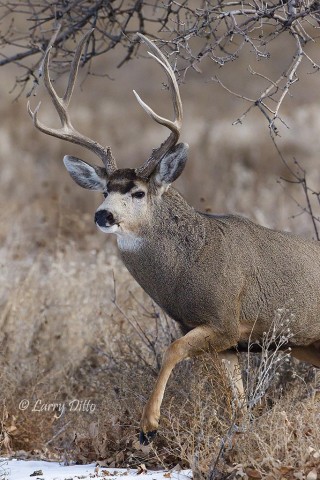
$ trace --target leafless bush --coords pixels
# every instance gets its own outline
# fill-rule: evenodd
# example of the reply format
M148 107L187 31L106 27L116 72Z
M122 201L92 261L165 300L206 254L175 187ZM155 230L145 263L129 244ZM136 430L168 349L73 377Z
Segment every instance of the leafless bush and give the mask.
M126 331L126 338L122 338L121 345L128 345L133 358L133 362L139 364L140 362L143 367L151 370L153 374L158 374L161 367L163 352L165 346L169 346L179 335L178 328L156 304L152 301L149 309L131 293L132 299L132 305L136 304L138 308L133 310L129 314L122 308L117 299L117 292L116 281L114 278L114 290L113 303L123 318L130 326L133 332L139 339L139 344L137 345L127 337ZM151 330L146 329L146 321L152 325ZM142 313L143 323L139 319Z
M286 177L281 179L285 182L300 186L304 196L304 203L301 202L293 197L291 197L293 201L299 209L299 213L293 217L299 216L303 214L307 214L312 223L314 233L317 241L320 241L320 237L319 228L320 218L317 212L320 204L320 191L314 189L310 184L309 178L310 176L300 163L295 158L292 166L287 163L279 149L277 150L281 159L286 166L290 178Z
M281 397L275 395L273 407L259 402L271 381L279 381L272 373L278 369L281 363L273 353L263 351L261 363L244 361L245 367L250 369L248 383L251 390L251 405L245 418L240 418L234 391L221 363L213 353L204 355L202 359L184 362L176 368L168 386L163 405L163 414L158 437L151 447L140 447L138 440L139 423L142 407L147 399L159 368L161 354L176 334L175 327L151 302L143 303L133 292L125 309L122 305L122 284L118 282L114 288L113 301L118 316L112 343L102 336L76 368L66 368L63 374L39 374L37 379L19 386L7 404L1 427L2 435L6 430L12 450L34 450L35 455L81 462L99 459L110 467L145 464L150 468L159 466L172 467L178 463L184 467L192 466L197 478L205 478L209 471L218 478L238 471L249 472L251 468L263 473L277 471L284 465L292 465L304 472L313 468L317 455L318 429L314 428L319 410L319 399L314 395L303 398L298 393L301 382L297 382ZM90 399L98 406L93 417L88 412L80 415L67 411L60 416L55 412L42 412L37 416L20 412L12 400L25 397L33 399L41 396L44 401L67 401L73 398ZM276 313L273 329L263 339L261 346L267 350L272 343L277 342L280 348L288 337L286 319L290 313L285 309ZM279 444L275 449L274 437Z
M246 402L249 412L261 401L272 384L279 375L279 370L283 364L290 356L290 349L284 352L282 351L288 344L292 335L290 328L290 323L292 315L289 308L284 307L278 309L275 313L274 319L270 326L269 331L265 332L261 341L254 343L262 349L254 368L250 350L252 342L250 337L245 370L245 380Z
M200 71L200 66L207 58L220 67L245 57L250 72L259 87L249 92L244 89L232 92L232 87L224 83L216 73L210 77L227 90L248 103L248 107L236 122L241 122L250 110L257 107L266 118L271 131L277 133L277 120L284 121L280 117L280 109L285 98L299 78L298 74L304 61L313 73L319 71L319 61L313 58L312 44L317 41L320 17L320 5L318 0L261 1L207 2L195 2L191 0L162 2L157 0L153 2L137 0L127 1L113 0L108 2L83 0L55 1L40 0L36 3L26 0L22 2L10 1L0 3L2 26L1 38L3 50L0 67L15 62L23 72L16 81L23 89L31 78L37 81L36 72L45 50L53 43L60 54L55 67L61 71L74 48L74 44L84 32L94 27L95 31L88 41L83 58L83 63L90 63L91 59L113 49L120 44L124 46L125 51L122 56L119 67L137 51L137 40L134 35L137 30L153 38L161 37L161 44L166 46L171 54L180 59L177 69L184 79L189 68ZM274 51L274 47L283 37L287 37L289 46L283 54L280 70L274 75L267 69L254 70L245 56L248 52L254 64L256 60L270 62ZM94 74L94 69L88 68Z
M250 477L250 469L256 470L254 478L266 478L268 474L276 478L288 478L293 479L306 477L311 470L319 468L319 431L315 427L319 413L319 400L312 396L303 401L299 400L299 388L297 384L295 389L290 391L275 403L272 409L263 412L256 418L254 426L243 435L239 437L230 456L229 461L234 461L234 467L230 466L227 470L235 472L242 469L244 472L249 469L247 477Z
M1 416L0 421L0 450L5 450L3 451L9 452L11 451L10 442L10 438L8 434L8 430L6 427L6 423L9 417L7 409L4 401L3 401L1 406L0 413ZM0 463L0 475L1 473L1 461Z

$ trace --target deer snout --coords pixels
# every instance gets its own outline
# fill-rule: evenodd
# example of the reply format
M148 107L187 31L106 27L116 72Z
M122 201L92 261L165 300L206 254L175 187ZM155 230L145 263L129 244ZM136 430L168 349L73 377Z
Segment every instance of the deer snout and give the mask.
M115 220L113 214L109 211L104 209L102 210L98 210L95 214L95 223L100 227L102 227L111 226L115 224Z

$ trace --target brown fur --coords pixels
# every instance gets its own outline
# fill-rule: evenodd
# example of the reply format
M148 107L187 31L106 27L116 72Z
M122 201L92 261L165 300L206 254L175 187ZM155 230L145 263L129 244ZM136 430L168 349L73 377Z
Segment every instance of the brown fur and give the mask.
M161 209L155 201L149 223L142 228L141 237L145 240L142 247L133 253L124 251L120 254L127 268L148 294L173 318L180 323L185 332L201 325L210 325L223 336L223 344L214 346L220 351L228 349L241 341L248 341L249 335L254 339L259 339L268 329L277 309L290 305L292 315L289 328L294 335L291 341L292 345L307 346L320 339L320 243L304 239L288 233L271 230L258 225L243 217L232 215L221 216L207 215L196 211L171 187L161 198ZM245 328L240 328L243 323Z
M230 361L230 349L239 345L261 340L264 332L268 332L278 309L285 307L289 310L290 345L293 355L320 368L320 243L287 233L273 230L258 225L243 217L234 215L209 215L197 212L174 189L170 187L161 196L153 192L149 201L147 218L133 234L141 240L134 250L122 249L120 240L118 244L124 264L146 292L174 319L179 323L185 336L173 343L165 354L163 366L150 399L144 409L141 423L142 431L147 434L157 429L160 413L160 407L168 378L176 363L189 356L197 355L213 347L234 371L236 360ZM239 381L238 390L243 394ZM142 440L147 442L147 438L143 435Z

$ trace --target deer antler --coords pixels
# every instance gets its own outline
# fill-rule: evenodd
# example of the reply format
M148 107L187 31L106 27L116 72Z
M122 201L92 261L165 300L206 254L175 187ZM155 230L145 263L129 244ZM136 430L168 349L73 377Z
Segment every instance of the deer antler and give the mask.
M151 155L147 161L141 166L136 169L136 173L140 176L148 178L162 158L178 141L182 124L183 112L179 89L174 73L168 61L156 45L142 34L138 33L137 34L151 49L152 53L148 52L150 56L156 60L164 69L168 78L170 91L173 103L175 117L174 121L161 117L156 113L145 103L142 100L135 90L133 91L139 103L146 112L150 115L153 120L162 125L167 127L171 132L168 138L157 148L153 150Z
M46 51L43 62L43 71L44 83L52 100L54 106L59 116L63 128L56 129L48 127L38 120L38 114L41 103L41 101L33 112L28 101L28 111L33 120L35 127L44 133L82 146L95 153L102 161L106 169L108 176L117 169L115 160L112 155L110 146L105 148L97 142L81 134L73 127L67 110L70 102L77 76L79 64L83 48L93 29L84 36L77 46L71 66L66 92L62 98L58 96L52 85L49 74L49 59L51 47Z

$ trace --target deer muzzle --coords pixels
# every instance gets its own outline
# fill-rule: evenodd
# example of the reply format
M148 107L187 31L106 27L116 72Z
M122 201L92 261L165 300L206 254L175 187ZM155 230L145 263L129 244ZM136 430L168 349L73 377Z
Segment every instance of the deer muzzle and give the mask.
M95 214L95 223L99 226L105 227L106 226L110 226L114 225L115 222L113 214L107 210L103 209L104 210L98 210Z

